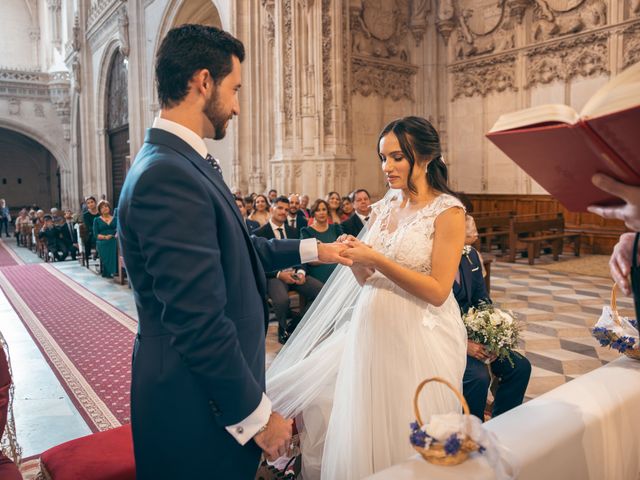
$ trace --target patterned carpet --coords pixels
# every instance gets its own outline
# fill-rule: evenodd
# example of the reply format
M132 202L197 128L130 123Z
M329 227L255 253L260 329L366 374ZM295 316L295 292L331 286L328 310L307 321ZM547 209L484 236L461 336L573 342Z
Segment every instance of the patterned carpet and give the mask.
M17 263L14 258L14 265L0 267L0 286L25 325L63 386L93 431L109 429L130 421L129 409L130 369L132 345L137 326L135 321L103 300L73 281L49 264L26 265ZM8 250L3 245L0 252Z
M15 253L0 239L0 267L12 266L22 263Z

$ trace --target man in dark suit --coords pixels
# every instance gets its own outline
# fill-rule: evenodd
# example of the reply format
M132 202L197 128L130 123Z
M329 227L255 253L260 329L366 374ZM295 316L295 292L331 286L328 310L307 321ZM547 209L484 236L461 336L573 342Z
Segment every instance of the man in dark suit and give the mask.
M370 196L367 190L363 189L358 189L351 194L352 203L354 204L355 210L354 214L348 219L341 223L344 232L357 237L366 223L368 222L371 211L371 207Z
M287 320L290 316L290 306L289 291L294 290L304 299L307 309L322 289L323 283L312 277L307 277L305 268L300 265L288 269L267 272L267 280L268 294L273 304L274 311L278 324L278 338L280 343L284 344L295 328L296 323L287 324ZM286 222L290 205L290 201L287 197L281 196L275 199L271 206L271 216L269 222L254 232L255 235L269 239L292 239L299 238L298 232Z
M293 194L288 197L289 202L289 206L287 214L286 223L292 228L296 231L296 238L299 238L300 234L300 230L308 225L308 222L303 212L300 208L300 199L297 194Z
M248 232L252 235L259 227L260 229L260 225L258 222L248 219L247 212L243 198L239 197L235 197L235 201L237 206L246 225Z
M47 214L48 215L44 215L44 227L38 232L38 237L46 241L49 256L51 260L63 261L67 257L68 252L62 240L59 227L55 226L53 220L52 216Z
M487 353L483 345L468 340L467 355L467 364L463 379L463 394L469 405L471 413L484 421L484 413L491 379L489 368L499 382L496 390L492 413L493 417L505 412L519 405L523 402L531 371L531 364L525 357L515 353L509 355L514 364L513 368L507 359L496 359ZM482 274L482 267L479 255L475 249L470 247L468 254L463 254L453 287L453 293L463 313L467 312L471 307L476 307L482 302L491 303Z
M138 310L139 329L134 346L131 399L131 423L138 480L198 478L217 478L254 479L261 449L272 459L288 451L292 422L271 411L271 402L265 394L265 341L266 291L265 270L276 270L309 261L351 263L339 255L347 246L294 240L269 240L249 235L216 160L208 154L204 138L223 139L228 123L239 111L237 93L241 85L241 62L244 57L244 45L231 35L216 28L202 25L184 25L170 30L157 51L156 82L161 109L125 179L118 207L118 235Z
M58 227L61 234L61 238L66 248L70 253L73 260L76 260L78 249L78 244L77 233L73 219L73 213L69 210L65 210L64 214L64 218L65 222L62 226Z

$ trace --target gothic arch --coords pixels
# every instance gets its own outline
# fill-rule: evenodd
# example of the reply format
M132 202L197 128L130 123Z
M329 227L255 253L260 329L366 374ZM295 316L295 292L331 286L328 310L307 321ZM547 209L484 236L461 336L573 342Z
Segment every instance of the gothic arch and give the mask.
M69 171L71 168L70 160L67 154L66 149L62 148L45 136L38 130L21 123L13 121L8 118L0 116L0 127L23 135L40 144L48 150L55 158L61 170L65 171Z

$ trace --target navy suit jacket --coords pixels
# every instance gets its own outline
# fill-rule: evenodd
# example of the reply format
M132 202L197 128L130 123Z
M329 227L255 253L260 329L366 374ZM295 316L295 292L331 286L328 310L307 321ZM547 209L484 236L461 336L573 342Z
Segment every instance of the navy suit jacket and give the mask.
M201 156L179 137L159 129L148 129L144 144L127 175L118 204L118 235L137 307L139 324L133 359L131 401L132 427L138 479L198 478L204 471L215 472L215 478L253 478L259 459L260 450L252 440L242 447L224 428L242 421L258 407L265 388L265 343L266 289L265 270L278 270L300 263L299 240L270 241L249 234L233 198L222 177Z
M491 302L482 273L482 267L478 253L473 247L468 256L462 255L459 267L460 284L454 281L453 288L454 295L463 313L466 313L470 308L478 305L481 300L487 303Z
M253 235L254 235L268 239L268 240L275 239L275 235L271 226L269 222L261 227L253 231ZM283 226L285 234L288 239L299 239L299 230L290 227L286 222ZM278 270L274 271L267 271L266 274L267 278L276 278ZM306 271L306 267L303 265L297 265L293 267L297 270L297 269L301 269Z
M345 233L352 235L357 237L363 228L364 226L361 220L358 215L354 212L350 218L341 223L342 226Z

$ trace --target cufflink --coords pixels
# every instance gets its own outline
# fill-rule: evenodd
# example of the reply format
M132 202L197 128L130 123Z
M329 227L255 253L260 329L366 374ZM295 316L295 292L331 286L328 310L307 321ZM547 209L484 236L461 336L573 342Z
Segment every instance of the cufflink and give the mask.
M242 426L240 426L236 428L236 433L240 435L244 433L244 430Z

